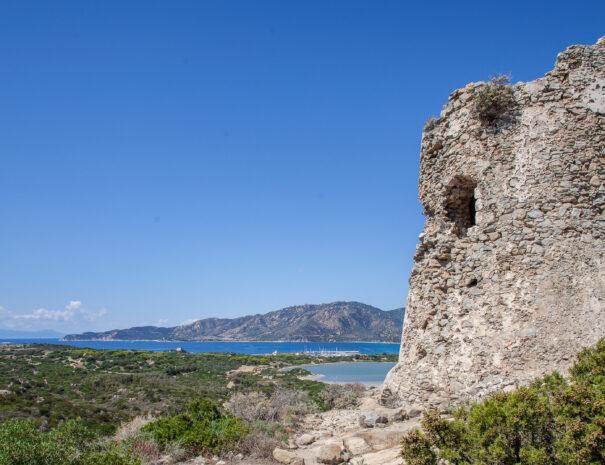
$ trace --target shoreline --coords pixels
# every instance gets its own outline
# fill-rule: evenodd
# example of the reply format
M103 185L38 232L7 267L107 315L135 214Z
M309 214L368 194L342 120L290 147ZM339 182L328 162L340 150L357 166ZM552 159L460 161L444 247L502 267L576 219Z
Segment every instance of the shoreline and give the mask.
M100 339L88 339L66 340L62 338L57 338L61 342L149 342L172 343L198 343L205 342L246 343L281 343L324 344L346 344L350 343L357 344L361 343L372 344L385 344L400 345L400 342L368 341L288 341L280 340L276 341L254 340L173 340L144 340ZM14 339L36 339L34 338L11 338ZM39 339L55 339L53 338L36 338Z

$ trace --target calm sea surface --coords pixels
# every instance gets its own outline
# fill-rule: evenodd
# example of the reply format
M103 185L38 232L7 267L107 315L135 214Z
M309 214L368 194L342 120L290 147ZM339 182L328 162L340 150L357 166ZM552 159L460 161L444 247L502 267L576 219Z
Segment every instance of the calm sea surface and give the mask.
M281 353L291 353L307 351L319 351L323 350L330 351L358 351L363 354L399 353L399 344L368 343L321 343L289 342L168 342L146 341L75 341L63 342L58 339L0 339L0 342L21 343L45 343L67 345L86 348L101 349L122 349L160 351L173 350L180 347L190 352L198 353L217 352L228 352L248 354L267 354L275 352ZM364 363L365 366L371 363Z
M344 383L358 383L370 385L378 385L383 382L387 373L396 364L388 362L358 362L356 363L334 363L315 365L303 365L299 366L318 376L318 380L323 382L343 384Z

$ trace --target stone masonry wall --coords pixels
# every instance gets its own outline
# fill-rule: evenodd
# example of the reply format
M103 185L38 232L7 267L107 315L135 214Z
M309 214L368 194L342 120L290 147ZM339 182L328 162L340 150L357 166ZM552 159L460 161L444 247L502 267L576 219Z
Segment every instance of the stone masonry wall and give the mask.
M435 126L422 135L419 195L427 219L416 252L410 283L399 362L389 374L382 389L382 403L394 403L411 408L440 407L482 396L494 390L508 390L555 369L565 374L581 347L594 344L605 332L605 36L592 46L572 46L558 56L554 69L541 79L513 86L515 104L510 114L492 126L481 123L475 115L473 100L482 83L471 84L452 93Z

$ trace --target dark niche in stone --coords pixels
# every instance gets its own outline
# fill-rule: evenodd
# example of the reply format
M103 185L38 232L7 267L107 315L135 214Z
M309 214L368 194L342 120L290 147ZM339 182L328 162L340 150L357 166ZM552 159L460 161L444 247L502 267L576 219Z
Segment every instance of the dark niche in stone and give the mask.
M475 191L477 184L470 177L464 176L456 176L452 181L446 192L445 201L445 209L447 218L454 223L455 229L455 233L460 237L466 235L469 228L476 225Z

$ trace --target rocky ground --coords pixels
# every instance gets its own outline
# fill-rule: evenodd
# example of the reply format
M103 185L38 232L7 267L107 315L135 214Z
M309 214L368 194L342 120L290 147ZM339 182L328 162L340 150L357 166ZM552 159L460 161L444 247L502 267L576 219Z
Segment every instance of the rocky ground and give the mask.
M301 427L300 433L289 445L288 449L276 449L273 455L278 462L290 465L309 465L332 464L347 462L353 465L395 465L404 464L399 455L401 449L400 442L404 434L419 427L419 418L409 419L402 410L385 408L378 405L374 391L370 391L359 407L351 410L335 410L308 416ZM413 416L417 412L410 412Z
M301 424L298 433L286 447L274 449L273 456L276 461L260 460L247 457L237 456L230 460L206 459L199 457L186 462L187 465L267 465L279 463L286 465L333 465L341 463L348 463L352 465L403 465L403 460L399 457L401 439L408 432L419 427L419 412L404 413L401 409L389 409L378 405L375 390L370 390L359 406L353 409L335 410L307 416ZM414 417L408 419L408 414Z

